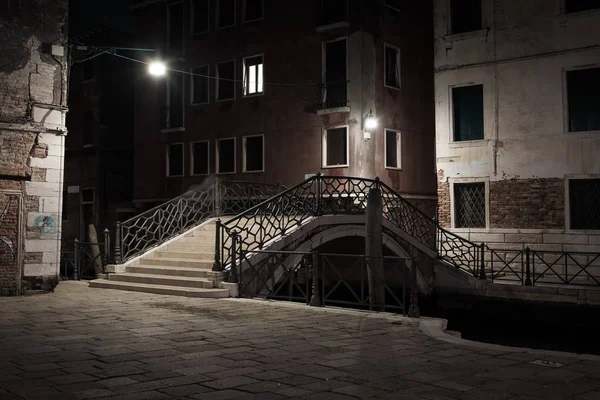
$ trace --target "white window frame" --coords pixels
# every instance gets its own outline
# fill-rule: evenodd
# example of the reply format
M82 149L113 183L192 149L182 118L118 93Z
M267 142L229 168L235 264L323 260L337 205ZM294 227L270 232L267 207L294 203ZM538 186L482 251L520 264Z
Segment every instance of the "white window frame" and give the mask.
M400 130L393 129L389 128L384 128L384 163L385 169L394 170L402 170L402 134ZM388 166L387 153L387 131L396 133L396 147L397 155L396 153L397 159L397 167Z
M264 134L260 134L256 135L251 135L243 136L243 141L242 164L242 173L260 173L265 172L265 141ZM254 138L257 137L262 137L262 170L247 170L246 166L247 152L247 146L246 146L248 138Z
M223 26L221 27L217 24L219 24L220 9L220 4L221 0L216 0L216 10L215 26L216 30L224 29L236 26L237 20L236 10L237 6L237 1L234 1L233 14L233 24L231 25Z
M190 143L190 176L204 176L210 174L210 141L208 140L203 140L199 141L195 141ZM207 173L203 174L198 174L194 173L194 145L200 143L206 143L207 145L207 162L206 160L207 166Z
M210 66L209 64L206 64L197 66L191 68L189 72L193 74L194 69L198 68L202 68L206 67L207 68L207 86L208 92L207 101L205 102L194 102L194 78L196 78L196 76L192 75L190 77L190 104L193 105L199 105L206 104L210 103L210 78L208 78L209 75L210 77Z
M264 66L265 64L264 59L264 55L262 52L261 54L257 54L243 58L243 96L248 97L259 96L264 95L265 88L264 81ZM246 60L252 58L259 57L259 55L262 59L262 91L253 93L247 93L248 85L247 75L247 71ZM258 80L256 84L258 91Z
M235 174L237 170L237 154L236 137L228 137L226 138L220 138L215 141L215 168L216 174L224 175L231 174ZM219 167L219 160L220 156L219 151L219 143L226 140L233 140L234 144L233 143L234 151L233 157L234 159L234 168L233 172L220 172Z
M449 143L458 146L464 146L466 147L474 144L479 145L485 144L488 140L486 129L486 95L485 91L486 85L481 81L471 82L449 85L448 95L449 113ZM482 97L483 115L483 139L457 141L455 140L454 123L454 106L453 89L456 88L471 86L481 85L483 93Z
M386 42L384 42L383 62L384 82L384 87L396 90L401 90L402 85L401 83L402 79L401 56L401 51L399 47ZM397 59L398 84L398 86L392 86L388 84L387 79L387 69L386 56L386 52L388 48L392 49L396 51L398 56Z
M247 0L243 0L242 18L243 22L243 23L247 23L257 21L263 20L264 18L264 0L261 0L261 4L262 10L261 17L259 18L254 19L246 20Z
M580 131L570 131L569 124L570 115L569 114L569 91L567 79L567 73L572 71L576 71L590 69L600 69L600 64L597 63L588 65L580 66L569 67L563 68L562 75L563 85L563 131L565 135L597 135L600 131L600 130ZM597 11L600 12L600 9Z
M349 141L350 137L349 132L349 125L341 125L337 126L332 126L325 128L323 128L322 133L322 168L328 168L326 169L335 168L345 168L349 167L350 163L349 157L350 155L349 149L350 145ZM340 128L346 128L346 164L340 165L327 165L327 130L339 129Z
M211 1L209 0L204 0L208 2L207 24L207 28L205 31L199 32L194 32L195 21L194 16L194 10L195 2L199 0L191 0L190 5L190 35L194 37L195 36L197 36L205 34L209 32L210 32L210 25L211 5Z
M586 174L584 175L578 174L576 175L565 175L564 182L564 192L565 228L565 232L569 233L586 234L596 234L600 233L600 230L586 229L577 229L571 228L571 218L570 189L569 184L570 180L596 179L600 179L600 174Z
M451 226L453 230L465 232L488 232L490 225L489 203L490 201L490 182L488 177L484 177L480 178L449 178L450 202ZM484 202L485 208L485 227L469 228L464 227L456 228L456 208L457 206L455 196L455 191L454 184L468 184L470 183L484 183L484 192L485 198Z
M185 144L182 142L178 142L174 143L170 143L166 145L166 177L184 177L185 175ZM182 149L181 151L182 153L182 174L180 175L171 175L170 172L170 147L175 145L181 145Z
M236 86L236 59L230 59L216 63L215 72L215 102L220 102L231 101L236 99L236 91L237 93ZM233 62L233 89L233 97L226 99L219 99L219 85L220 81L219 76L219 65L225 64Z
M171 51L171 13L171 8L176 5L181 5L183 9L183 14L181 23L182 37L182 54L185 54L185 26L184 28L185 12L186 12L184 2L182 1L178 1L167 4L167 11L166 15L167 21L167 50Z

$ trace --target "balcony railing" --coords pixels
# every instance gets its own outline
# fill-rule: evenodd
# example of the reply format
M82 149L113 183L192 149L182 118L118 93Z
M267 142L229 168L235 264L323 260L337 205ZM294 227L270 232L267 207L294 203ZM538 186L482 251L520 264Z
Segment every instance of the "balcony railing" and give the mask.
M317 99L318 109L330 109L335 108L348 107L347 92L347 88L348 81L322 84L318 87Z
M184 128L184 106L170 106L168 107L164 107L161 119L162 129L169 129Z

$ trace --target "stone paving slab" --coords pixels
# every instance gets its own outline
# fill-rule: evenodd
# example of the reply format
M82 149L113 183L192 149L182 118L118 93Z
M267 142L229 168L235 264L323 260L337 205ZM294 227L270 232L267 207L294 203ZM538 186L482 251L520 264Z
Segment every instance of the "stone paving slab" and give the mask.
M552 352L536 352L442 340L423 333L422 321L397 316L327 308L317 309L295 304L233 299L194 299L91 288L81 282L63 282L51 293L15 298L0 298L0 399L296 399L584 399L600 399L600 360ZM557 367L532 363L540 360L561 364Z

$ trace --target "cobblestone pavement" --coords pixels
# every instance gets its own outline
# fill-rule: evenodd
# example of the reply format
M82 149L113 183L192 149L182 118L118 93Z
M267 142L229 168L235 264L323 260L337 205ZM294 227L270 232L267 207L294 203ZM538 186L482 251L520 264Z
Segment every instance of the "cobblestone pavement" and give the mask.
M562 356L488 350L440 341L420 333L417 320L352 311L321 309L273 302L227 299L216 300L192 299L89 288L84 283L64 282L57 287L55 293L0 299L0 399L80 399L99 398L122 399L278 399L283 398L328 399L372 398L387 399L600 399L600 362ZM541 359L563 364L558 368L530 363Z

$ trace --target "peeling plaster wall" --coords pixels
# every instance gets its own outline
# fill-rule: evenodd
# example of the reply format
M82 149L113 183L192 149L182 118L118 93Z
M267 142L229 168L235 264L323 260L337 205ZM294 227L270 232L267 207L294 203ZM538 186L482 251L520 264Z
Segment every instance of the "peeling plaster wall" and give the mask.
M62 198L62 185L67 85L67 60L65 56L51 54L51 46L66 46L67 0L21 0L0 3L0 86L0 215L5 215L0 220L0 232L3 239L0 243L0 294L20 294L26 286L30 287L58 275L60 252L60 229Z
M568 232L565 179L571 176L590 176L600 173L600 136L597 132L569 133L566 124L567 117L565 71L572 68L600 66L600 10L565 15L562 0L533 0L529 1L503 0L482 0L482 31L450 36L448 22L449 0L436 0L434 4L435 66L436 148L439 198L444 200L440 212L440 220L446 227L452 227L452 182L483 180L490 188L487 201L488 225L486 229L456 230L465 233L500 233L509 237L484 236L480 238L521 246L526 243L512 234L516 232L567 234L562 243L553 243L553 249L561 250L571 236L588 246L598 242L599 232ZM451 87L466 84L483 84L484 108L484 140L469 142L453 142ZM581 250L600 250L596 247L586 247ZM520 211L518 221L514 217L516 209Z

